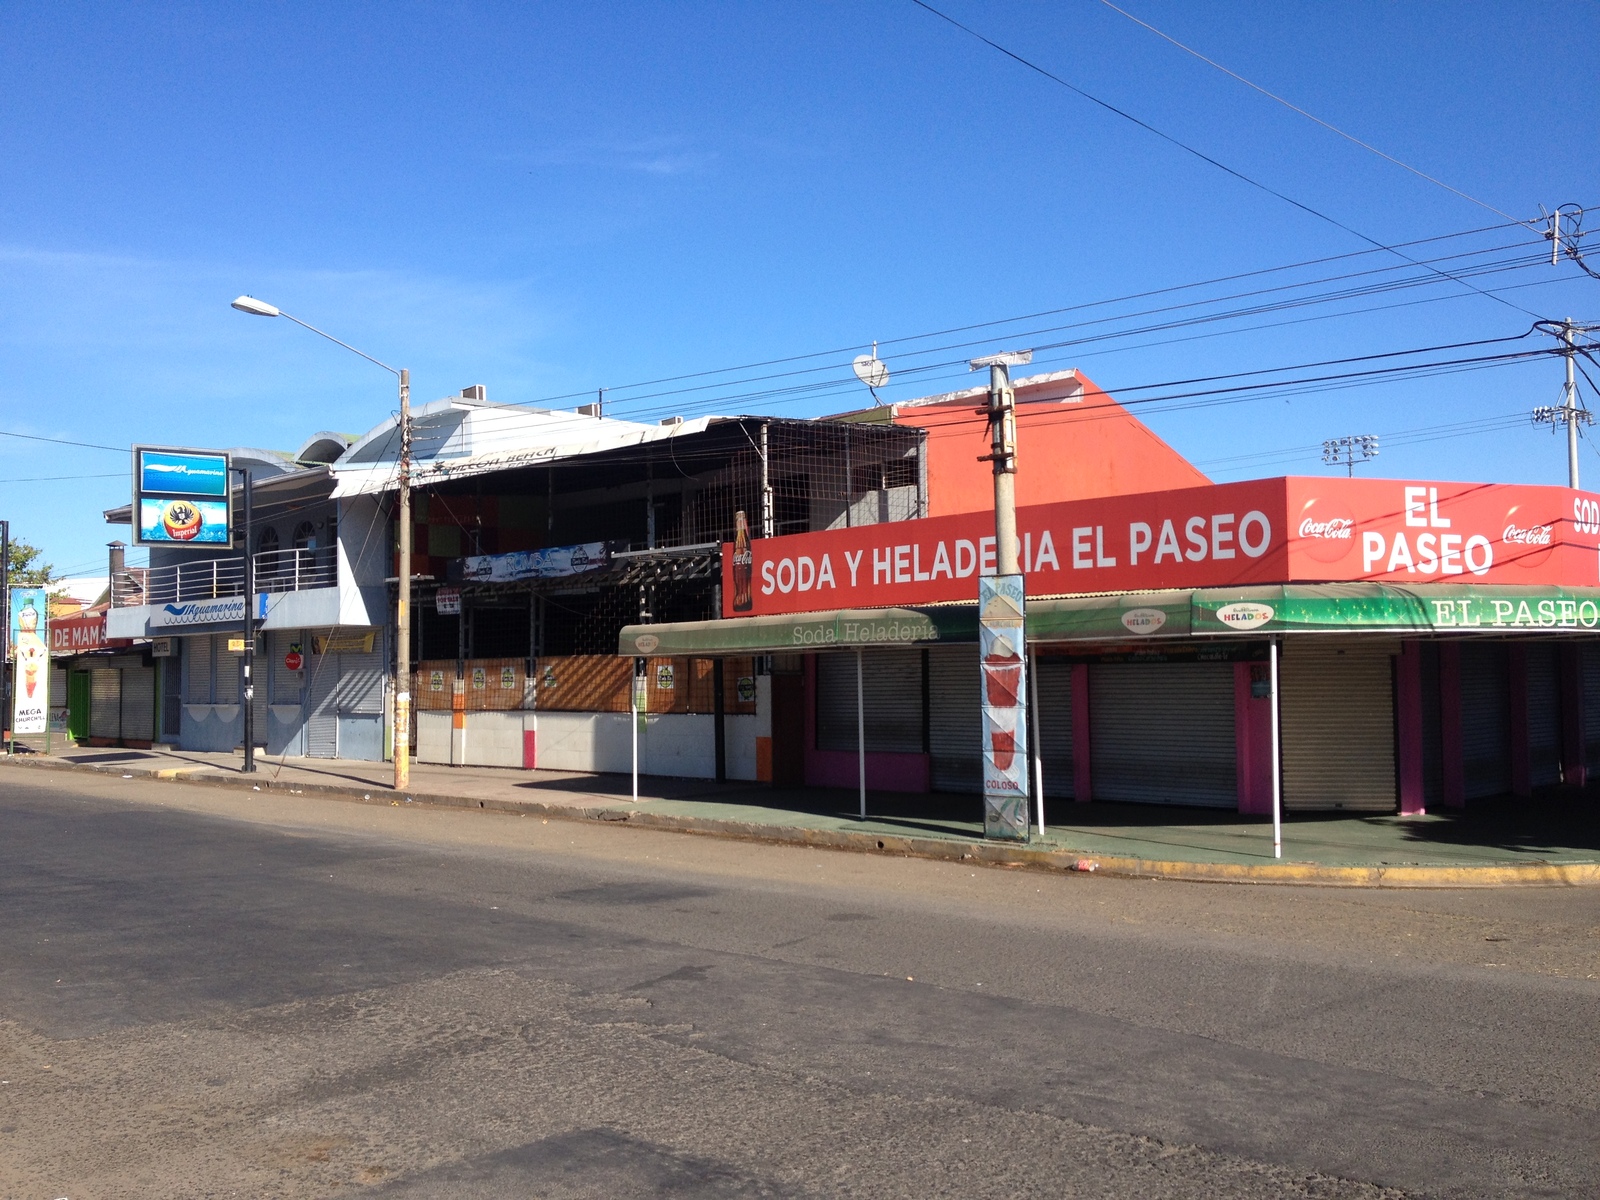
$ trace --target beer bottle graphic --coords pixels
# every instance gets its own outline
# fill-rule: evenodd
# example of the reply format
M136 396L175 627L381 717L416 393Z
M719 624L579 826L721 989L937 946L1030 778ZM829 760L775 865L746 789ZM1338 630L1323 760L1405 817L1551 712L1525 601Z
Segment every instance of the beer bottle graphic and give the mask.
M733 556L733 611L738 612L750 612L753 606L752 577L753 556L746 512L740 510L735 513L736 527Z

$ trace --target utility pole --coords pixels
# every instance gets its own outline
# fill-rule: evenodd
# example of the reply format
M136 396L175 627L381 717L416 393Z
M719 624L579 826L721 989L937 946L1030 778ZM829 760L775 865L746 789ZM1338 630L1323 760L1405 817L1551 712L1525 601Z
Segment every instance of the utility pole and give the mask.
M255 738L254 719L255 715L253 673L255 642L255 591L251 537L253 521L253 502L251 477L248 468L236 468L242 476L243 532L243 590L244 594L243 635L243 738L244 742L243 773L255 773Z
M1541 406L1534 409L1532 415L1535 423L1566 426L1567 436L1569 487L1577 490L1580 486L1579 457L1579 424L1592 425L1595 419L1588 410L1579 406L1575 375L1576 332L1590 332L1595 327L1576 323L1569 317L1560 323L1540 323L1541 327L1558 338L1564 347L1561 352L1566 364L1562 403L1558 406Z
M394 789L403 791L409 785L409 734L411 669L410 665L411 593L412 558L411 483L410 479L412 440L409 398L409 369L399 369L399 414L400 447L398 469L398 510L397 521L399 533L398 592L396 616L396 677L393 739Z
M1032 350L1007 353L971 360L970 367L975 370L987 366L990 372L987 413L990 425L991 453L984 457L993 463L997 575L1013 575L1021 573L1015 509L1016 437L1015 393L1011 385L1008 368L1012 365L1024 365L1031 362Z

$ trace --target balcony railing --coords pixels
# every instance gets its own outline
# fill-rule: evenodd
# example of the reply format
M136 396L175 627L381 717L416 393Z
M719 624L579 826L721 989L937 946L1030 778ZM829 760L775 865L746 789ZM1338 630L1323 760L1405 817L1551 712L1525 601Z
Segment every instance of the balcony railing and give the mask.
M128 572L113 579L113 605L118 607L182 602L242 595L244 590L243 563L240 558L219 558L150 568L140 573ZM254 556L255 587L258 592L286 592L337 586L337 572L334 551L330 549L296 549L260 552Z

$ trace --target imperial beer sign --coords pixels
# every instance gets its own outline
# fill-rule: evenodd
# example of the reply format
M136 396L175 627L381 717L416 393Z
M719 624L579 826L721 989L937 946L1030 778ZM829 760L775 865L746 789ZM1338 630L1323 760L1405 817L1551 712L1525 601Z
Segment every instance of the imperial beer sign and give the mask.
M1379 582L1592 586L1600 581L1600 497L1560 487L1290 477L1024 507L1017 513L1027 594L1037 597L1102 592L1242 586L1295 582ZM992 514L983 512L749 541L724 550L724 616L755 615L968 602L975 579L996 573Z

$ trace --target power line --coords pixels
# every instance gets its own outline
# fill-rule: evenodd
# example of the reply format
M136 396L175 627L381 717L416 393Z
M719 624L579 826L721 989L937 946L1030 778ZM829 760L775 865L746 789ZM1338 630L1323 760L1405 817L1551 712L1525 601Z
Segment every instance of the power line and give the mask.
M0 484L26 483L37 482L112 478L128 478L128 472L115 472L111 473L76 475L66 475L43 477L28 477L5 479L0 479Z
M1126 111L1101 99L973 29L922 0L909 1L1016 62L1081 97L1139 127L1233 177L1358 238L1376 248L1393 253L1408 261L1417 262L1396 248L1371 237L1343 222L1231 167ZM1501 304L1514 308L1535 319L1540 315L1477 288L1457 278L1458 283ZM1456 279L1447 272L1438 271L1441 276Z
M1099 0L1102 4L1199 60L1352 143L1422 179L1505 219L1536 230L1532 223L1523 221L1442 181L1350 134L1212 59L1108 0Z
M85 448L91 448L112 451L124 455L130 453L127 447L119 447L20 433L0 430L0 436Z

